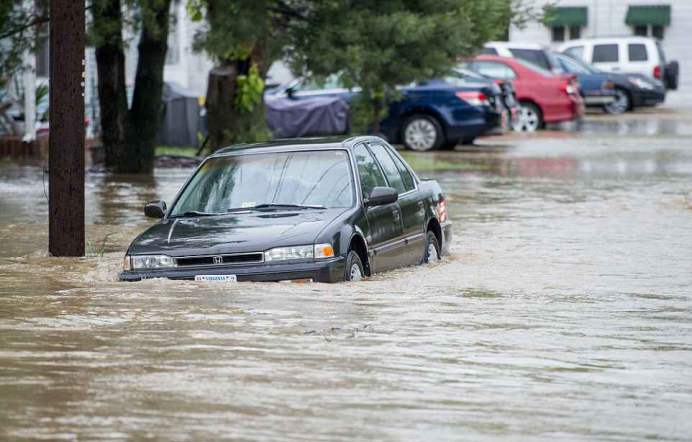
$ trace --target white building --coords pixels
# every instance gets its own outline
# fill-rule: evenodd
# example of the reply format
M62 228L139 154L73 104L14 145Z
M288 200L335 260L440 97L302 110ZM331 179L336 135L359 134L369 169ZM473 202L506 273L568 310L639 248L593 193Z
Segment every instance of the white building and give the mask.
M531 42L557 47L567 39L638 35L655 37L661 40L668 61L677 60L680 65L680 83L679 90L668 95L667 102L671 103L686 102L689 106L689 101L692 97L692 23L692 0L534 0L534 4L538 7L555 2L557 8L550 25L531 23L522 29L511 27L509 35L510 41L519 42Z

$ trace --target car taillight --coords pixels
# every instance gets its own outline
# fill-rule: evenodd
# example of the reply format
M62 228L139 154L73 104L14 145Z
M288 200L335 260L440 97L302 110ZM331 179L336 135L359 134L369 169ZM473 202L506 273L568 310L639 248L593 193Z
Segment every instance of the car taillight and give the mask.
M447 219L447 215L446 202L445 200L441 198L437 205L437 209L440 223L441 222L445 222Z
M603 84L603 88L609 90L615 89L614 83L609 81L607 81Z
M574 86L570 84L566 83L564 83L560 85L560 89L563 93L564 92L569 95L575 94L576 91Z
M654 78L659 79L661 78L661 70L660 65L654 68L653 75Z
M489 103L487 98L485 94L481 92L475 91L463 91L461 92L456 92L456 96L472 105L477 106L488 105Z

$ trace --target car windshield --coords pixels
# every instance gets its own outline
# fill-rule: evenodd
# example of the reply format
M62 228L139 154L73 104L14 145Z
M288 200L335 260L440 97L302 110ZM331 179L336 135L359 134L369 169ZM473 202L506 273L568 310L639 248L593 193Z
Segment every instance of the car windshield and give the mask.
M342 150L309 151L251 154L241 154L209 159L197 172L171 211L171 217L186 216L202 216L212 214L222 214L239 210L291 208L352 207L354 196L351 171L347 152Z
M573 57L568 55L567 54L563 60L568 60L573 63L581 67L586 73L595 74L599 74L604 73L583 60L577 57Z

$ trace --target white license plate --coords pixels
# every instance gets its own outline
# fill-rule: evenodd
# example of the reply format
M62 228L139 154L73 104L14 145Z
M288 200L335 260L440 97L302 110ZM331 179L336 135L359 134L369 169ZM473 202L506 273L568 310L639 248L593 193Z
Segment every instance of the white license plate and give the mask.
M202 282L237 282L237 275L195 275L195 281Z

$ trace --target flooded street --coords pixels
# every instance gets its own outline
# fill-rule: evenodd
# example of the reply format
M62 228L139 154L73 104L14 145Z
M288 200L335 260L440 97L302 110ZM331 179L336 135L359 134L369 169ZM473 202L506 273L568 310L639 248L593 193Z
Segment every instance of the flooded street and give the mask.
M152 280L136 283L116 283L124 251L134 237L153 222L142 215L143 203L158 198L170 202L191 169L162 169L148 179L87 174L87 258L47 258L47 206L41 168L0 161L0 440L139 440L368 441L529 440L543 439L627 441L650 440L683 441L692 438L692 148L686 122L674 133L593 134L488 139L465 151L405 155L421 177L436 178L445 190L456 233L450 257L435 265L397 270L361 282L335 285L256 283L221 284Z

